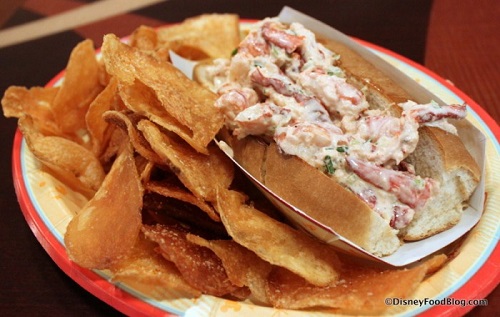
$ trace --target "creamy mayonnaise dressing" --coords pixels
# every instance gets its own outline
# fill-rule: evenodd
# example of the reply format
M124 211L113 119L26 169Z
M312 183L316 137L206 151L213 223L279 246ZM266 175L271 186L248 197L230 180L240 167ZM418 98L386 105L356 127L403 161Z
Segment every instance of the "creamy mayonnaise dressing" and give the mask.
M208 76L219 97L215 103L225 115L227 127L240 139L248 135L261 136L275 141L283 153L295 155L334 178L363 200L395 229L405 228L417 212L438 188L437 181L415 175L412 166L403 161L415 148L418 142L418 128L422 125L434 125L454 133L454 126L446 122L446 118L461 118L465 116L465 105L440 106L435 103L423 104L408 101L399 105L402 109L401 117L394 117L383 110L372 110L362 91L347 82L345 73L338 65L339 56L317 41L314 34L299 23L283 24L276 19L268 18L257 24L240 44L232 59L219 59L206 69Z

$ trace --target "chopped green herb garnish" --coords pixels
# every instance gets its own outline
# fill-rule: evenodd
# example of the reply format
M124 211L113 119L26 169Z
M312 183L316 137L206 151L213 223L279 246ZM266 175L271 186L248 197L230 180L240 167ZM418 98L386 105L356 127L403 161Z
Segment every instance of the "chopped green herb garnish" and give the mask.
M348 147L346 146L340 146L335 149L340 153L346 153L348 151Z
M326 173L332 175L335 173L335 169L333 161L331 157L331 156L328 155L324 157L324 162Z
M341 78L345 77L343 70L338 67L332 65L327 71L327 75L332 76L341 77Z
M236 48L231 52L231 56L235 56L238 52L238 48Z

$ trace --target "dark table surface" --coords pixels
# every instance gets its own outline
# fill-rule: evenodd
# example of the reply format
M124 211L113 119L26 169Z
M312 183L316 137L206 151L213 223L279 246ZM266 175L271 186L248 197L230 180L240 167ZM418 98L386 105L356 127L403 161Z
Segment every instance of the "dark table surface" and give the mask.
M4 91L9 85L40 86L46 83L65 66L70 50L84 38L92 38L98 47L103 34L111 32L121 36L127 35L142 23L154 26L177 21L205 12L234 12L245 18L255 19L276 15L284 4L288 5L327 23L350 35L369 41L392 50L425 66L450 81L479 104L497 124L500 120L500 44L500 2L496 0L465 0L461 1L447 0L401 0L274 1L189 1L171 0L129 13L32 41L0 49L0 92ZM11 156L16 120L2 118L0 128L0 187L0 316L113 316L121 314L87 292L65 274L52 260L37 240L26 223L17 201L13 185L11 166ZM24 1L3 1L0 5L0 27L5 28L42 18L93 1L60 0L40 1L32 0ZM500 312L500 292L498 287L488 295L489 306L474 308L469 314L475 316L492 316Z

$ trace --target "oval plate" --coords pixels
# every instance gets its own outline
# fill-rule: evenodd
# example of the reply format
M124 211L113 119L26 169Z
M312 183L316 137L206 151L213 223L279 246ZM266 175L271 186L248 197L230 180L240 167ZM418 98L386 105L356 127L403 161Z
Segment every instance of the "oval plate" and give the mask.
M85 203L85 199L43 171L23 140L21 133L17 131L14 142L13 153L13 171L14 183L20 206L28 224L38 240L57 265L71 278L92 294L127 315L140 316L227 316L236 314L244 316L294 316L332 316L327 312L307 313L298 311L278 310L254 305L248 302L237 302L205 295L198 299L155 300L124 284L114 284L109 282L109 277L103 272L84 269L71 262L66 253L63 241L65 229L73 214ZM464 314L474 307L467 301L485 298L500 282L500 250L497 245L500 234L500 127L479 105L450 83L427 69L393 52L369 43L357 40L401 70L448 103L460 103L465 102L470 106L468 120L486 136L486 184L487 200L482 218L464 240L459 253L442 269L421 284L413 296L422 300L422 304L414 306L394 306L389 308L388 313L405 316L445 314ZM455 298L453 305L448 304L435 306L431 300L442 300ZM64 77L63 71L47 85L52 86Z

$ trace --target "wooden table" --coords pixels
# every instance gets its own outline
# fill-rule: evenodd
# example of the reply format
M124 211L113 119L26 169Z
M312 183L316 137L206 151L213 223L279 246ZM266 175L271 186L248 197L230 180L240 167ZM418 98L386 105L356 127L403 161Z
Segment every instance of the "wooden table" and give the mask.
M431 1L410 0L406 1L392 0L367 1L362 0L332 1L286 1L291 6L328 23L348 34L359 37L397 52L425 66L452 82L481 106L498 123L500 119L500 43L498 32L500 28L500 2L496 0L435 0L431 8ZM29 229L16 200L11 173L11 151L16 122L1 117L0 210L2 214L0 228L0 316L27 316L31 315L52 316L115 316L121 314L86 291L69 278L56 266ZM98 47L103 33L112 32L120 36L127 35L140 24L159 25L168 22L177 22L186 17L205 12L236 12L245 18L260 18L277 14L285 1L188 1L172 0L126 15L122 15L27 43L0 49L0 92L12 85L34 86L44 84L64 67L71 48L84 37L92 38ZM0 28L23 23L79 6L89 1L61 0L40 1L30 0L5 2L0 5ZM490 316L500 313L500 291L497 287L488 297L489 306L472 309L471 316Z
M498 34L500 27L500 2L495 0L477 1L470 0L464 1L442 0L436 0L431 13L428 32L426 53L424 65L449 80L457 87L479 104L491 117L496 123L500 125L500 65L497 61L500 56L500 38ZM492 316L500 312L500 288L497 287L488 297L489 303L488 307L478 307L471 311L470 316Z
M453 83L486 110L498 124L500 120L500 92L498 78L500 74L500 65L497 61L500 56L500 38L498 34L499 28L500 2L494 0L478 1L460 1L436 0L431 16L428 33L426 55L424 65Z

